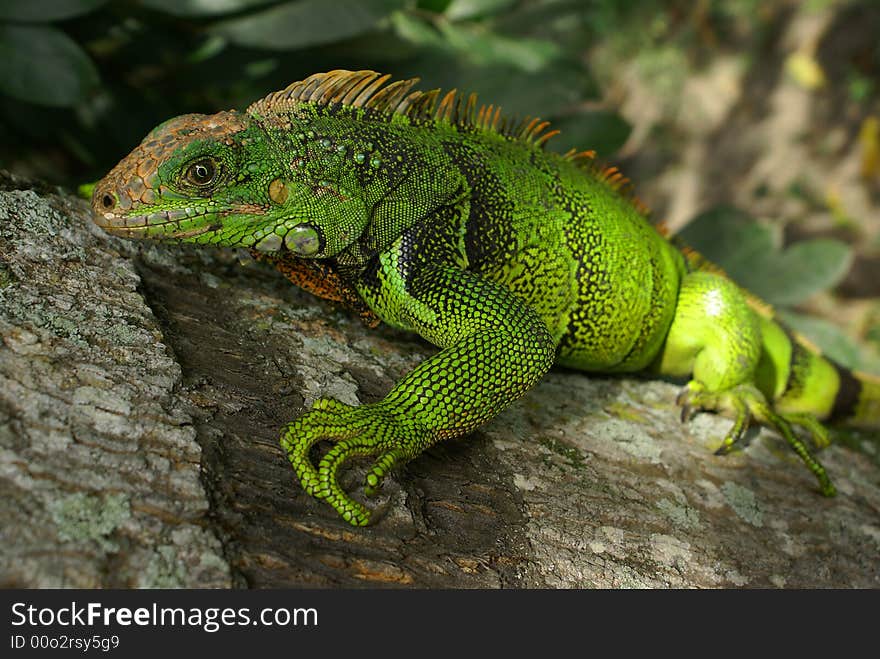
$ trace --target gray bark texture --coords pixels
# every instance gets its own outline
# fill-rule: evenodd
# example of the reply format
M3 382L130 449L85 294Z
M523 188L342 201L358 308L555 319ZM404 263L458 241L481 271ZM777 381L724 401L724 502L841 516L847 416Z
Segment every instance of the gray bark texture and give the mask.
M0 172L0 584L7 587L710 587L880 587L880 478L876 437L851 433L821 455L841 494L833 499L822 499L812 476L779 438L766 430L750 434L748 446L726 457L712 455L731 421L704 413L683 427L673 403L678 387L672 383L554 371L534 390L478 433L436 446L389 478L376 504L385 514L367 529L354 529L300 489L278 443L279 428L324 395L360 404L380 399L396 380L436 349L415 337L382 327L369 331L354 315L303 293L261 264L244 264L229 252L128 242L107 236L92 224L87 204L50 187ZM346 477L354 488L364 471L353 468Z

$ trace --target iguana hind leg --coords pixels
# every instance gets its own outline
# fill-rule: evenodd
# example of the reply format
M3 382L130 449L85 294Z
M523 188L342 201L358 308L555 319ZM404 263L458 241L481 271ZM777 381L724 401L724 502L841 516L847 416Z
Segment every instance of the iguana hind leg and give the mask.
M682 407L682 420L687 421L693 411L708 410L729 412L734 416L734 422L716 453L727 454L742 437L752 421L776 429L816 477L822 493L827 496L835 495L835 489L823 467L793 430L793 425L799 425L809 433L818 448L828 444L827 432L815 416L802 412L785 414L775 410L771 398L755 384L755 374L762 352L762 336L761 323L736 285L721 275L707 272L693 272L685 276L681 286L676 313L658 364L660 373L679 376L691 373L693 377L676 400Z
M794 431L792 427L795 423L807 430L816 446L822 447L828 444L827 432L815 417L806 413L782 414L775 412L763 393L752 384L741 384L720 393L707 392L696 380L690 382L676 401L683 406L683 421L691 415L686 411L691 409L734 412L735 418L734 423L715 455L724 455L730 452L753 420L776 430L786 441L816 477L823 495L834 496L836 491L824 468Z

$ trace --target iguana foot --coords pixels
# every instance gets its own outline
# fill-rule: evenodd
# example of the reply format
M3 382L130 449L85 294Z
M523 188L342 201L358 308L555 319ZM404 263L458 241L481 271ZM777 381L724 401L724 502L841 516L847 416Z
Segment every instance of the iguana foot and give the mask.
M309 494L330 504L351 525L364 526L370 522L371 510L347 494L338 482L338 473L344 463L354 457L376 457L365 478L364 487L366 495L371 496L377 492L386 474L395 466L417 455L426 444L412 422L402 421L379 403L354 407L331 399L320 399L315 402L311 411L295 420L286 427L280 441L303 487ZM310 449L322 439L336 442L315 466L309 457Z
M719 455L728 454L740 440L753 420L775 429L787 442L816 477L823 496L834 496L836 491L823 466L811 453L803 441L795 433L791 425L796 424L806 430L816 448L825 448L830 442L827 431L813 415L799 413L784 414L775 412L764 396L753 384L741 384L721 392L709 392L701 382L692 380L685 386L676 399L676 404L682 405L681 420L686 423L697 411L726 411L734 413L734 422L715 454Z

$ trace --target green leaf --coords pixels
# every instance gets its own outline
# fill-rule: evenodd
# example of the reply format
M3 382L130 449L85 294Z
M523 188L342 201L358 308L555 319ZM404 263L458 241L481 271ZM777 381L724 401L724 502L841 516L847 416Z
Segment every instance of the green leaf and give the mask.
M820 239L801 242L783 250L778 248L781 239L778 231L757 223L739 211L727 208L719 208L701 214L679 233L683 241L723 268L740 285L772 304L782 306L793 306L803 302L813 295L834 286L844 277L852 262L852 250L842 242L828 239Z
M62 20L85 14L92 11L107 2L107 0L4 0L0 5L0 21L25 22L35 22L46 23L51 21Z
M840 241L828 239L818 239L796 243L761 266L760 270L752 270L753 279L758 278L766 284L765 289L772 288L772 292L767 298L772 304L791 306L801 303L816 293L830 289L842 280L851 267L853 255L851 249Z
M452 54L476 67L500 65L533 73L545 70L561 56L561 51L555 44L547 40L508 36L495 32L480 24L455 24L447 20L430 20L423 16L404 12L395 12L390 19L396 35L419 47L430 48Z
M571 67L559 66L552 76L541 73L530 73L504 66L475 66L445 54L441 55L435 51L431 55L413 60L407 73L421 76L424 82L419 87L426 90L435 87L478 93L478 104L491 104L501 107L503 116L516 117L532 116L551 117L560 113L592 91L592 80L584 72Z
M459 25L446 21L439 21L438 26L447 47L459 53L469 61L478 66L495 65L503 65L533 73L544 70L561 55L560 49L554 44L547 40L507 36L493 32L480 25Z
M0 92L36 104L61 107L75 105L98 83L98 74L87 54L73 41L60 30L47 26L31 26L0 24Z
M277 50L298 49L321 44L332 43L364 33L372 29L378 21L406 4L406 0L337 0L330 2L323 0L302 0L285 4L240 18L231 19L217 24L210 30L237 44L252 47Z
M444 14L451 20L463 20L476 18L499 13L504 10L509 9L515 2L515 0L452 0L446 8Z
M623 146L630 134L632 127L618 114L611 111L598 110L589 111L553 121L552 128L562 131L560 135L551 141L549 145L560 145L561 150L576 148L580 150L592 149L596 151L600 158L610 156Z
M140 4L151 9L178 16L206 16L237 12L272 3L278 0L140 0Z
M396 36L418 47L433 47L439 49L447 49L447 45L441 34L435 27L433 22L421 16L405 12L398 11L393 13L390 20Z
M420 9L431 11L437 13L442 13L450 4L454 0L418 0L416 6Z
M738 209L727 207L717 207L700 214L679 232L678 236L687 244L695 249L712 262L722 266L730 272L743 269L758 255L770 252L774 249L774 238L770 229L763 225L758 224L749 216Z
M779 317L784 323L816 344L824 355L826 355L849 369L865 368L865 359L860 346L843 332L839 327L828 321L818 318L784 310L779 312Z
M93 196L94 189L97 185L97 181L93 182L85 183L79 185L77 188L77 196L83 199L89 200Z
M200 63L215 57L225 49L227 45L227 41L218 35L211 35L188 56L188 61L194 63Z

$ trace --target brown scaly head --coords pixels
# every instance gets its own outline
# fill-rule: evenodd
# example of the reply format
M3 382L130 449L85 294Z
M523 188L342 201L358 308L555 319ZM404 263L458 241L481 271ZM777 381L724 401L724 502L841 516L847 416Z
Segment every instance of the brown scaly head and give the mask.
M192 226L192 219L208 214L217 215L208 193L215 190L233 164L236 139L247 127L246 119L234 111L209 115L188 114L171 119L158 126L126 157L111 170L95 187L92 200L96 223L110 233L130 237L147 237L184 239L205 231L210 225L200 222ZM187 204L187 196L206 200L199 204ZM224 146L231 152L224 156L216 152Z
M265 252L283 252L310 259L334 256L359 234L355 226L340 231L340 223L351 223L367 214L362 207L337 208L318 185L292 166L289 152L277 144L277 122L269 129L251 114L230 111L209 115L190 114L177 117L158 126L95 187L92 200L96 223L110 233L126 237L201 243L227 247L249 247ZM342 200L360 199L354 194Z

